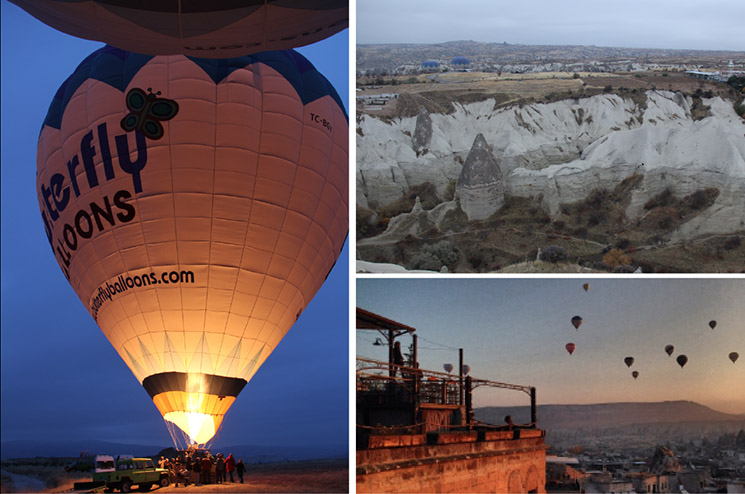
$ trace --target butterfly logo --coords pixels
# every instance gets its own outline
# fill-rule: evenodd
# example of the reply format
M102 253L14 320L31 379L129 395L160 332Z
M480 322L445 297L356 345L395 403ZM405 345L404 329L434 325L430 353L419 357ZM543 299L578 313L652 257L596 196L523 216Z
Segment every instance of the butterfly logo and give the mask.
M159 98L160 92L153 94L152 89L148 87L148 93L139 88L133 88L126 95L126 106L130 112L120 122L121 127L127 132L135 131L140 132L150 139L157 140L164 136L164 128L160 122L172 119L179 112L179 106L177 102L166 98Z

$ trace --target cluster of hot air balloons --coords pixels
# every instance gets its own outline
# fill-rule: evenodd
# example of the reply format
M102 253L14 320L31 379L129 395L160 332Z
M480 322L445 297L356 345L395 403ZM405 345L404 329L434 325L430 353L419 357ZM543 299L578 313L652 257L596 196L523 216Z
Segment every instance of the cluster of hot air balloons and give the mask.
M583 318L578 315L574 315L570 321L575 330L579 330L583 322ZM676 361L682 369L688 362L688 356L684 354L681 354L676 357ZM575 351L577 346L574 342L570 342L565 345L566 350L571 356ZM625 364L629 368L631 368L635 361L634 357L628 356L623 359ZM669 357L674 353L675 347L671 344L669 344L664 347L664 350ZM729 355L729 359L734 363L738 360L739 356L738 352L731 352ZM714 320L711 320L708 324L713 331L716 327L718 323ZM640 374L636 369L631 374L634 379L638 378ZM586 283L581 286L587 292L590 288L590 283Z
M348 118L341 99L327 79L293 48L317 41L348 27L348 0L199 1L169 5L92 0L65 2L54 0L12 0L32 15L66 33L110 43L87 57L57 91L41 129L37 155L37 193L43 224L55 257L77 295L160 410L175 440L180 431L185 442L203 444L213 438L231 404L304 310L334 266L348 234Z
M689 360L687 355L681 354L676 357L676 361L681 368L685 367ZM667 344L664 348L665 353L670 357L674 352L675 347L671 344ZM731 352L728 356L734 365L739 357L738 352ZM625 357L624 362L630 368L634 362L634 357ZM708 324L712 330L716 328L717 324L716 320L711 320ZM632 374L635 380L638 377L639 373L635 370Z
M570 321L575 330L579 330L579 329L583 322L583 318L578 315L574 315ZM573 354L576 348L576 344L574 342L570 342L565 345L566 351L571 355ZM584 283L582 287L586 293L590 288L590 283Z

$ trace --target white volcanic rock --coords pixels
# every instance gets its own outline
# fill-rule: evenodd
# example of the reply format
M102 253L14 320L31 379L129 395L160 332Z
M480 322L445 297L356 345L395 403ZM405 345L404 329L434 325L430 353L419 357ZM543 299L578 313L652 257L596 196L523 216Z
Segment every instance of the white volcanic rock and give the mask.
M469 150L474 136L481 133L490 144L503 174L505 193L528 197L542 196L548 210L555 213L561 203L579 201L595 188L611 188L633 173L640 173L645 177L633 194L627 214L631 219L643 213L643 203L667 187L679 198L708 186L721 190L713 206L679 228L675 235L682 237L703 233L724 233L743 229L745 212L745 122L734 113L731 103L717 98L703 100L711 108L711 115L698 121L691 118L692 98L668 91L648 91L645 109L616 95L605 95L582 99L495 109L493 100L458 106L451 115L431 114L432 136L426 153L417 156L410 144L416 118L406 118L387 123L366 115L360 121L362 136L358 138L358 204L382 205L401 197L411 185L428 181L434 183L440 193L460 174L462 158Z
M456 195L459 200L461 209L467 214L469 221L486 219L498 210L504 205L504 189L501 172L497 163L488 146L483 134L477 134L457 182L456 187Z

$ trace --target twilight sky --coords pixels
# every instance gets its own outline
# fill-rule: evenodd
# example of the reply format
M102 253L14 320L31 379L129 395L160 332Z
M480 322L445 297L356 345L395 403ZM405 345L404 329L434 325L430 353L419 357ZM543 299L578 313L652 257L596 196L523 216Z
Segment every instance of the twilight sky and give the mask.
M742 21L745 17L745 3L740 0L713 0L704 4L694 0L630 0L623 2L600 2L592 0L573 0L567 3L548 0L501 1L489 0L464 0L456 2L449 0L357 0L357 42L362 44L373 43L435 43L460 40L517 44L552 45L591 45L612 47L735 50L745 49L742 33Z
M414 327L419 338L419 360L422 368L441 372L443 363L458 364L458 347L464 348L464 362L470 365L472 377L537 387L538 404L578 404L635 401L692 400L724 412L745 414L745 279L580 279L576 278L468 279L364 279L357 280L357 306ZM527 396L513 391L475 391L474 405L528 405ZM357 355L387 361L387 347L373 346L377 331L356 331ZM681 369L674 359L681 353L688 356L689 362ZM570 323L574 315L584 318L578 331ZM734 365L727 356L735 350L741 357ZM570 341L577 345L571 357L564 347ZM663 349L669 343L676 349L670 358ZM636 360L628 369L623 360L630 355ZM402 336L402 348L407 348L412 338ZM709 320L717 320L716 329L710 330ZM590 290L585 292L581 284L590 282ZM636 381L630 374L636 369L640 374Z
M9 2L2 0L2 255L1 407L1 435L4 441L20 439L96 440L167 447L172 444L167 428L149 396L108 342L65 279L46 240L35 193L36 150L40 127L55 91L87 55L104 45L71 37L51 29ZM292 329L237 398L213 444L217 447L243 444L287 446L311 445L315 443L346 445L348 440L348 247L345 247L331 275ZM326 40L299 50L332 82L348 108L348 29Z

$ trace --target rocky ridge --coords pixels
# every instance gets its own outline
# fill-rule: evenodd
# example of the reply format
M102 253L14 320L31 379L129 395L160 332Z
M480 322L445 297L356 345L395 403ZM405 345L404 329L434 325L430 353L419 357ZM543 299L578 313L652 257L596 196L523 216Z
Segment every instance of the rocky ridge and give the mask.
M627 217L636 218L644 213L644 203L667 188L677 198L705 188L716 188L720 192L714 204L675 231L672 239L683 239L694 235L734 232L745 228L745 122L735 114L731 104L717 97L700 100L709 110L704 118L693 111L695 99L678 92L648 91L630 97L608 94L581 99L497 108L494 99L459 106L452 114L428 114L429 123L418 117L397 119L389 123L364 114L358 123L357 160L357 206L374 209L399 199L413 185L431 181L441 196L461 175L465 158L473 146L475 136L481 134L499 164L506 195L537 198L549 214L556 215L562 204L582 200L592 189L613 187L632 174L641 174L643 178L626 210ZM412 145L412 135L423 136L416 151Z

